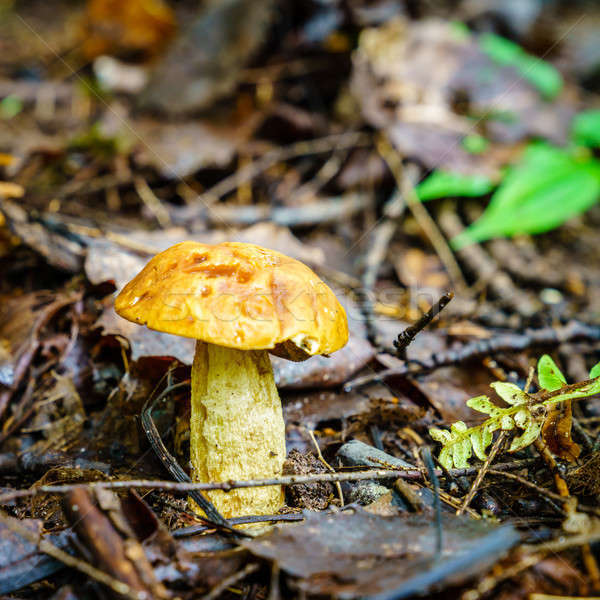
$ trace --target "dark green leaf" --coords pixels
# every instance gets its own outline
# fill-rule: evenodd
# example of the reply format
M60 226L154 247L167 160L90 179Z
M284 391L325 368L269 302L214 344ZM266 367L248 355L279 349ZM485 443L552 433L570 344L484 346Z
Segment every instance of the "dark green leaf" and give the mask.
M480 44L483 51L495 62L499 64L511 66L516 69L520 76L526 80L532 85L547 99L552 99L560 93L563 83L561 74L549 63L525 52L522 47L507 39L491 33L485 33L480 38Z
M541 388L550 391L554 391L560 389L567 383L564 376L554 361L549 355L545 354L539 359L537 367L538 369L538 379Z
M425 201L433 199L455 196L475 197L489 193L493 188L493 183L488 177L480 175L464 175L440 170L436 170L430 174L427 178L416 186L415 190L420 200Z

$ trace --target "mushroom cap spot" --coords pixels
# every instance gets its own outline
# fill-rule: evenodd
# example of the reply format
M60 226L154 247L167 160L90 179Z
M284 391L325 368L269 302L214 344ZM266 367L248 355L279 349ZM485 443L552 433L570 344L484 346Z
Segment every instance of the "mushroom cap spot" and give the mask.
M348 338L347 318L344 310L329 287L306 265L281 253L252 244L229 242L213 245L189 241L177 244L153 257L141 271L123 289L115 300L115 310L122 317L133 322L144 323L151 329L200 340L221 346L249 350L267 349L290 360L303 360L312 355L332 353L345 345Z

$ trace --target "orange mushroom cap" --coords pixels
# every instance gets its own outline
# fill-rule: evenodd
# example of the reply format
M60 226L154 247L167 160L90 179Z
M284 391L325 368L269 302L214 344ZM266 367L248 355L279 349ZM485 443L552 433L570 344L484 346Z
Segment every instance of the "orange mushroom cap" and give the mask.
M115 300L115 310L121 317L159 331L196 339L222 346L246 350L266 349L277 355L293 360L303 360L312 355L332 353L345 345L349 336L345 311L329 287L309 268L300 262L275 251L251 244L230 242L212 245L186 240L154 256L136 277L127 284Z

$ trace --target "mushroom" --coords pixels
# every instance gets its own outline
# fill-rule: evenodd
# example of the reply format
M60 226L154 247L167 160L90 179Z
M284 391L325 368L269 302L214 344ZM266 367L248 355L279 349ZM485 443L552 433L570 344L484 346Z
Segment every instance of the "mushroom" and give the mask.
M222 243L214 246L187 240L154 256L136 277L127 284L115 300L115 310L121 317L159 331L197 339L191 373L190 455L193 481L202 482L276 477L281 474L285 457L285 428L280 401L268 353L296 361L304 360L313 355L332 353L346 344L348 337L346 314L329 287L307 266L278 252L247 243ZM216 489L207 495L224 517L274 513L283 505L282 486L265 486L224 492Z

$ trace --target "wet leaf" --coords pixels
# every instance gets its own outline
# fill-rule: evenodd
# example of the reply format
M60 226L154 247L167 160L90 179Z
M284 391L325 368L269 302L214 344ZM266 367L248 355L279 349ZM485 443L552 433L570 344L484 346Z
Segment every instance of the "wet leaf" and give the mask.
M361 32L358 47L353 56L353 69L351 89L369 124L385 131L401 156L416 158L429 168L437 168L457 173L488 177L494 180L500 177L502 166L514 159L515 142L533 137L542 137L562 144L567 140L574 109L570 100L560 97L551 103L541 97L536 85L542 85L549 94L556 92L548 74L553 68L549 65L536 68L533 83L520 75L523 59L527 62L527 74L532 73L531 62L535 60L521 50L516 60L501 60L499 51L494 54L496 60L486 53L476 37L467 31L458 32L454 24L433 18L414 21L398 18L389 20L379 27L366 28ZM474 134L484 134L490 144L482 151L482 144L474 144L479 153L470 152L468 137ZM456 97L462 98L468 107L466 114L456 109ZM473 117L483 127L473 129Z

